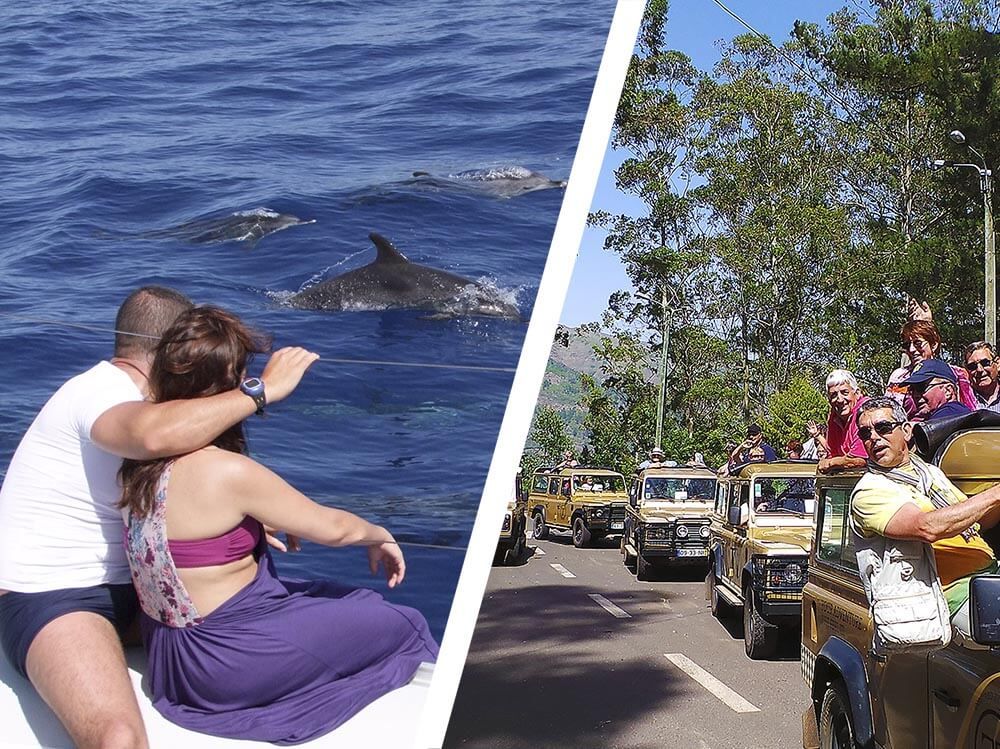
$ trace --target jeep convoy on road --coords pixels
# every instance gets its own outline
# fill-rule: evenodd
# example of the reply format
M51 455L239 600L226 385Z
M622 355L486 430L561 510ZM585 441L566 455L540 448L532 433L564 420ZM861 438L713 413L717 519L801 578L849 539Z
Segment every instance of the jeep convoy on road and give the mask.
M638 472L628 493L623 475L607 468L577 467L535 472L526 499L510 503L497 549L498 564L506 560L529 516L533 521L533 538L545 539L552 530L571 531L573 545L580 548L619 533L622 558L645 581L654 567L700 564L706 565L706 593L714 616L741 615L746 655L752 660L773 657L782 635L799 637L802 673L812 702L803 718L803 746L807 749L910 749L914 747L976 749L1000 747L1000 575L981 575L971 585L971 636L956 630L949 646L930 653L877 656L872 651L873 626L861 580L848 522L852 490L864 472L856 470L817 475L815 461L750 462L720 475L706 468L656 467ZM978 419L915 434L924 458L932 461L970 497L1000 481L1000 419ZM983 534L995 551L1000 551L999 528Z

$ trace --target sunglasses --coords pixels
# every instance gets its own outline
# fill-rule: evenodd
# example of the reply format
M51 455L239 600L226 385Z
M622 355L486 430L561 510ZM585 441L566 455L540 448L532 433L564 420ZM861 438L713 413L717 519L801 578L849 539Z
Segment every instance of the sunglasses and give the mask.
M931 382L912 385L909 387L909 391L912 397L917 398L936 387L948 385L956 386L954 384L943 380L938 380Z
M865 442L870 440L874 431L880 436L887 436L898 427L906 422L894 421L879 421L870 426L865 426L859 427L858 432L860 439Z
M992 364L994 360L990 358L986 358L978 360L967 362L964 367L970 372L973 372L980 368L987 369Z

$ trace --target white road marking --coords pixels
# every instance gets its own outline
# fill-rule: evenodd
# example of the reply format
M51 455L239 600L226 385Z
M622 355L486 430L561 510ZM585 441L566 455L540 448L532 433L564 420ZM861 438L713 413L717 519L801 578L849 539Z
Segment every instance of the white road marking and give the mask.
M539 556L544 555L547 553L540 547L537 546L532 548L534 548L534 554Z
M760 712L759 708L750 703L723 683L682 654L663 654L667 659L706 689L718 699L737 713Z
M590 598L616 618L630 618L632 616L603 596L598 594L588 594L589 599Z
M563 565L555 563L551 563L550 566L565 578L575 578L576 576L571 572L566 569Z

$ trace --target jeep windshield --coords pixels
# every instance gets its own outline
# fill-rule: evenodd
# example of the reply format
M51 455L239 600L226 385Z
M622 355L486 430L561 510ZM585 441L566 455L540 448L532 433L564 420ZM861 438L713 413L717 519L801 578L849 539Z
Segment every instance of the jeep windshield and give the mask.
M815 487L815 477L756 477L753 486L755 512L759 514L773 514L780 513L802 515L812 515L815 507L814 491Z
M643 493L643 501L682 501L703 502L712 501L715 494L716 479L707 478L663 477L647 477L644 482Z
M575 491L585 493L625 493L625 488L624 478L619 475L594 475L580 474L573 477Z

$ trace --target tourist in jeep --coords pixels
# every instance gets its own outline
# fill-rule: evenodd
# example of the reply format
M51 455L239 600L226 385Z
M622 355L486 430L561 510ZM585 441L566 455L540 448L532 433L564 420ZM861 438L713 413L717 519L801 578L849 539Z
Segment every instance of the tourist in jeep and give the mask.
M902 381L899 385L906 387L910 396L916 405L916 411L912 418L921 421L934 421L968 414L972 412L970 408L960 401L959 384L952 367L938 359L928 359L915 366L910 376Z
M650 468L672 467L677 464L673 461L669 461L665 460L664 453L659 447L654 447L649 453L649 457L640 463L637 470L640 471Z
M964 348L964 364L969 376L976 401L978 410L987 410L1000 413L1000 371L995 350L989 342L983 341L975 341Z
M869 400L860 407L856 418L859 436L869 457L868 471L855 486L851 498L851 521L855 531L868 538L876 534L891 538L932 543L938 571L954 625L964 633L969 635L968 584L973 575L996 572L997 564L992 550L979 534L979 526L992 527L1000 520L1000 483L969 499L935 466L925 463L910 452L908 444L913 429L901 404L889 396L880 396Z
M913 420L917 413L918 407L915 399L908 393L903 381L907 379L922 362L940 357L942 339L933 321L927 319L912 319L904 324L900 332L903 354L908 358L908 363L893 371L889 376L886 394L902 403L909 418ZM956 378L959 400L971 409L976 408L976 400L966 371L960 367L951 367Z
M816 441L828 451L828 457L823 458L818 465L818 472L828 472L832 470L864 467L866 460L864 446L858 435L856 417L859 407L868 399L863 394L853 374L845 369L835 369L827 377L825 383L830 410L827 423L827 437L815 436Z
M554 467L554 471L558 471L567 468L574 468L580 465L575 459L572 451L567 450L563 454L563 460Z
M761 427L757 424L752 424L748 427L746 438L730 452L729 467L750 462L769 462L777 460L777 455L772 447L763 440L763 433Z

